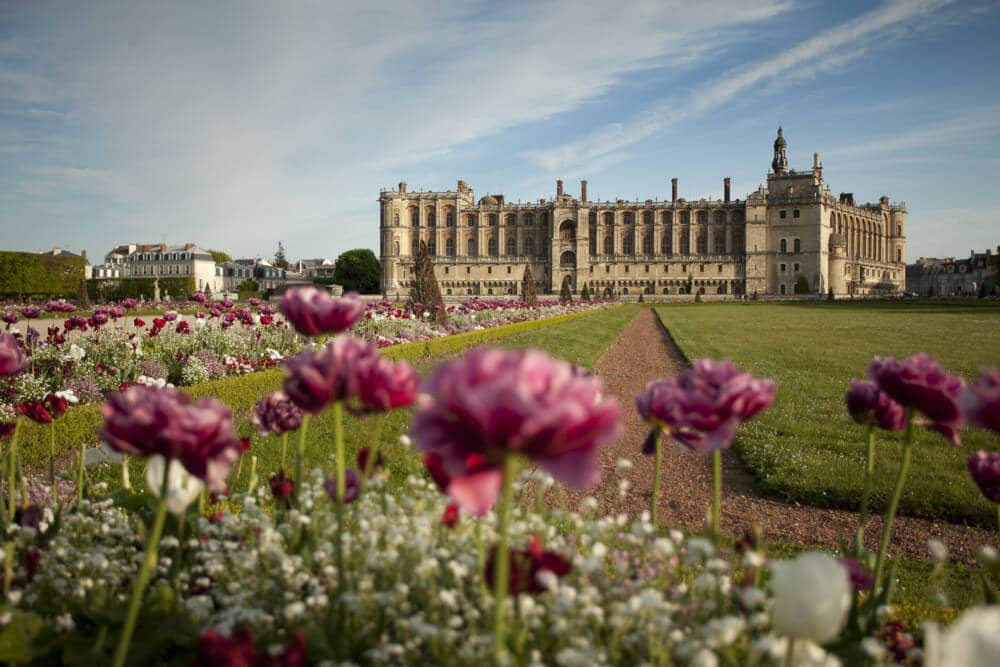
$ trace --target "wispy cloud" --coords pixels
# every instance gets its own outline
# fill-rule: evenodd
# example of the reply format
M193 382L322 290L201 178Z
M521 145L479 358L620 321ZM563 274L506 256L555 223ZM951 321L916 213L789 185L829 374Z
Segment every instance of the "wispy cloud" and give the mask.
M622 149L664 131L683 120L716 108L761 85L778 83L779 77L800 77L802 72L811 73L823 68L831 58L843 62L860 56L867 45L874 45L879 36L904 24L923 19L949 4L949 0L898 0L866 13L812 37L771 57L730 71L717 79L702 84L680 96L672 95L660 100L625 122L612 123L588 136L564 145L529 151L526 156L550 171L573 166Z

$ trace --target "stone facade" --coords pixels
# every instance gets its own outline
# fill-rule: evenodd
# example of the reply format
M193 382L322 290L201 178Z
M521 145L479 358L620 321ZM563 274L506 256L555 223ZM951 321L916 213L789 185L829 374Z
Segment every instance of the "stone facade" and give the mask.
M672 179L671 200L592 202L587 198L587 181L582 181L579 196L564 193L562 181L557 181L555 198L531 203L509 203L503 195L486 195L478 200L463 180L453 192L409 192L406 183L380 194L380 247L383 292L391 297L406 295L420 241L427 242L443 294L454 296L518 295L524 269L530 265L539 293L558 293L565 280L576 294L587 284L594 295L760 294L833 293L837 295L891 293L903 289L906 207L883 196L877 204L856 205L848 192L835 197L824 184L819 156L814 154L812 169L802 172L787 169L786 144L779 127L768 182L744 200L730 199L730 179L724 179L724 199L689 201L677 197L677 178Z
M921 258L906 267L906 290L921 297L946 296L962 296L995 295L1000 294L998 283L998 272L1000 272L1000 245L995 256L989 248L983 253L970 252L970 256L964 259L946 258Z

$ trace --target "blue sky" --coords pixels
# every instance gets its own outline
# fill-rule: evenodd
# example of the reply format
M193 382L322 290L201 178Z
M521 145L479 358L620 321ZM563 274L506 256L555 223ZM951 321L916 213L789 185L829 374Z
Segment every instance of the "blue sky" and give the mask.
M557 177L573 192L588 178L590 199L669 197L670 177L679 177L682 197L721 196L723 176L733 177L733 195L742 198L766 177L776 125L784 125L791 167L807 168L818 150L830 189L874 201L883 193L910 206L907 257L965 255L1000 243L1000 39L1000 3L923 0L862 3L789 0L686 2L384 2L358 3L316 2L31 2L0 0L0 249L38 250L59 246L100 258L114 243L191 241L240 256L271 256L280 238L291 258L333 256L352 247L377 247L378 190L406 179L411 189L451 189L462 178L480 194L502 192L512 201L552 196Z

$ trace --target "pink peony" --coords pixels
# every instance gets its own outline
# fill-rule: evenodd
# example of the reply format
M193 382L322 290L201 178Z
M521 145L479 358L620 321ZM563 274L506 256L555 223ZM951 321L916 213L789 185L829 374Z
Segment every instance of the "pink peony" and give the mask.
M323 334L335 334L349 329L362 315L365 309L364 302L353 292L338 298L333 297L327 292L311 286L289 290L281 301L280 310L288 322L300 333L307 336L315 336Z
M1000 433L1000 369L987 369L983 368L979 378L967 386L960 399L960 403L969 425L980 428Z
M956 446L961 444L958 430L964 426L964 417L958 403L965 389L965 382L959 377L946 373L935 360L925 353L917 353L902 361L889 357L884 359L876 357L869 363L868 374L877 384L880 389L905 408L911 408L923 414L929 421L927 428L939 432Z
M426 383L410 426L410 434L417 447L433 455L447 479L447 493L467 512L481 516L494 504L502 482L501 467L506 456L519 453L537 463L567 485L583 488L592 486L601 478L598 449L614 440L621 430L620 410L615 402L604 397L599 379L578 374L570 363L559 361L537 351L475 350L467 353L462 360L441 365Z
M12 376L19 373L26 367L27 363L15 337L7 334L0 334L0 377L7 376Z
M1000 503L1000 452L988 452L980 450L969 457L968 464L968 469L973 479L985 497L994 503Z
M166 458L179 460L190 474L204 481L211 492L225 491L225 479L231 467L243 451L244 445L236 434L230 409L214 398L205 397L194 403L188 395L171 388L134 385L123 391L112 394L102 408L104 423L98 433L112 448L130 455L147 456L158 454Z
M901 430L905 425L905 410L885 393L880 391L875 383L867 380L852 379L850 388L845 397L849 413L854 421L863 425L874 425L886 430L893 431Z
M335 338L320 350L307 349L286 360L288 375L284 382L284 390L290 399L303 410L315 415L329 404L338 401L347 401L358 394L357 369L370 361L372 356L378 355L377 349L369 343L349 336Z
M717 362L707 359L700 359L677 377L658 380L650 383L643 394L636 397L637 410L644 419L652 424L654 429L644 448L644 453L652 453L650 445L658 427L665 429L672 438L693 450L705 452L730 446L740 425L771 405L774 401L775 387L773 381L757 379L750 373L741 372L728 360Z

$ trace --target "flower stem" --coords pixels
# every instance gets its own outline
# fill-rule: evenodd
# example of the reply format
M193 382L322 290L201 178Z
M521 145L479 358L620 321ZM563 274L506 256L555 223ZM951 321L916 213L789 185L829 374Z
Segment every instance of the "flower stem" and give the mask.
M657 432L655 437L654 452L654 475L650 507L651 522L655 528L658 524L658 502L660 493L662 458L662 432Z
M80 450L77 477L77 487L76 491L77 499L77 504L81 503L84 495L84 472L85 464L86 444L82 444Z
M876 594L882 590L882 581L885 565L886 554L891 537L894 519L896 514L912 458L913 408L907 408L906 415L906 424L903 445L903 456L893 493L884 523L874 574Z
M306 412L303 416L299 432L299 438L296 451L295 472L295 487L294 491L297 500L302 481L304 453L310 415Z
M124 490L131 491L131 487L129 471L129 456L123 453L122 458L122 468L121 472L122 478L122 486Z
M55 450L56 436L55 432L56 428L56 422L54 419L50 424L50 449L49 472L50 491L54 499L57 495L55 481Z
M250 469L248 479L248 485L247 489L248 494L252 494L256 488L258 480L257 471L257 455L252 455L251 460Z
M343 405L341 401L336 401L333 406L334 418L334 432L336 463L336 479L337 499L341 504L345 495L346 489L345 453L343 429Z
M10 440L7 453L7 486L8 504L7 508L8 516L8 521L13 522L16 509L16 491L17 449L20 427L20 420L18 417L15 421L15 431Z
M504 457L501 494L499 507L498 546L494 575L494 623L493 644L494 662L502 665L505 649L505 600L508 592L510 563L509 532L513 500L513 484L517 471L517 459L509 454Z
M288 441L288 433L286 430L282 435L282 443L280 465L280 469L283 469L285 464L286 456Z
M722 453L720 448L713 450L713 494L712 517L712 528L715 540L717 545L722 534L721 517L722 487Z
M158 544L164 527L169 489L168 483L171 459L167 459L165 463L162 483L155 516L153 526L149 535L142 563L136 579L133 585L124 628L120 637L113 656L113 667L121 667L125 664L131 639L135 629L144 591L155 569L157 558Z
M791 667L794 663L794 649L795 641L793 637L788 637L787 640L788 642L787 651L782 664L786 667Z
M869 506L870 498L873 482L875 458L875 450L874 429L872 425L868 425L866 434L867 440L867 456L863 490L860 508L855 549L855 555L859 557L864 549L864 538L865 528L869 513Z

